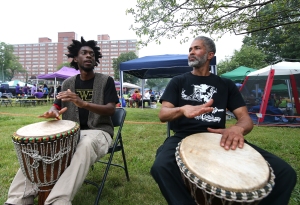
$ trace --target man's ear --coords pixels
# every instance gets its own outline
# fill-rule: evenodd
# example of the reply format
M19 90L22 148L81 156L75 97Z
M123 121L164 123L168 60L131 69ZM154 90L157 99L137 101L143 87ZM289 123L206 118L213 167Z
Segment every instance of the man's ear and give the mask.
M75 57L73 58L74 62L78 63L77 62L77 57Z
M210 61L214 56L215 55L214 52L208 52L208 57L207 57Z

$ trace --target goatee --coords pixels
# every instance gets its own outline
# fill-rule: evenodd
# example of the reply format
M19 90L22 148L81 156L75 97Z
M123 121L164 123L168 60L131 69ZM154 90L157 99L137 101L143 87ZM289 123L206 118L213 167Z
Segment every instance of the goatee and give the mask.
M201 57L193 56L195 59L194 61L190 61L189 59L188 64L191 68L192 67L199 68L203 66L207 60L207 55L208 57L207 52L205 55Z

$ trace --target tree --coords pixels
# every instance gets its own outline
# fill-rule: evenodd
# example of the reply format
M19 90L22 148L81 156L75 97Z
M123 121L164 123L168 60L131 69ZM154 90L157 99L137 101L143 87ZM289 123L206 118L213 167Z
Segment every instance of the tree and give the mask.
M235 69L240 66L244 66L252 68L259 69L264 67L268 64L265 61L266 56L262 51L257 48L253 46L243 45L241 49L239 51L235 49L233 56L229 59L224 60L219 62L218 65L218 74L220 75Z
M9 81L13 78L16 73L18 73L22 72L22 73L26 72L26 71L19 62L18 59L18 57L13 54L13 46L11 45L5 44L4 42L0 42L0 58L1 78L0 80Z
M66 63L62 63L57 66L57 70L59 70L63 67L70 67L70 63L68 62L64 62Z
M146 40L138 42L144 46L153 41L160 43L160 38L164 37L169 39L178 37L183 35L185 31L189 31L193 38L202 33L206 33L211 35L216 34L220 37L227 32L238 34L252 33L258 31L278 27L284 25L299 23L300 11L300 4L299 0L254 0L248 1L220 0L218 1L210 0L151 0L147 1L143 0L137 0L137 8L129 8L126 12L134 16L136 26L132 25L130 29L134 30L139 37L146 36ZM270 12L262 13L258 12L267 5ZM190 39L183 36L180 42L186 42ZM270 21L277 23L269 24Z
M247 45L254 45L263 52L266 56L266 63L271 64L282 59L300 59L300 38L299 40L300 25L294 24L295 25L284 26L267 30L268 31L260 31L247 36L244 38L243 43Z
M119 73L120 71L120 63L124 62L138 58L138 57L135 52L131 51L130 52L122 53L120 54L118 58L114 58L113 60L114 78L116 79L120 79ZM140 80L137 77L124 73L123 77L123 81L126 82L134 84L135 84Z
M270 20L268 23L268 27L274 27L267 30L262 30L248 35L243 39L244 44L251 45L255 46L264 52L267 56L266 61L270 64L282 59L299 59L300 51L300 38L299 40L300 24L285 25L278 27L273 26L277 24L278 20ZM272 14L272 9L271 5L267 5L259 11L260 15ZM286 14L282 14L278 17L282 18ZM294 1L299 4L299 0ZM248 26L251 27L251 24Z
M147 79L146 84L150 89L154 89L152 88L156 87L158 91L165 87L166 87L166 86L170 80L169 78L158 78L156 79Z

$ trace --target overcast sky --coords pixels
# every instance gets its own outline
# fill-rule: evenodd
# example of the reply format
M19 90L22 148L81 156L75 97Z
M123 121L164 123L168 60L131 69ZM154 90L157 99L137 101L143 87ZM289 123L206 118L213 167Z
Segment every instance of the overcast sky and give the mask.
M138 39L133 31L128 29L133 22L133 16L125 14L125 9L136 6L136 0L63 0L14 0L4 1L0 0L0 5L0 42L4 42L10 44L37 43L39 37L49 37L53 42L57 42L57 36L58 32L73 32L77 33L78 40L82 36L87 40L96 40L98 34L108 34L111 40ZM180 44L178 39L170 40L162 38L160 46L154 43L150 44L139 51L139 57L164 54L187 54L191 42ZM217 49L216 55L218 62L228 56L232 56L234 49L239 50L242 44L242 36L228 35L223 36L220 40L215 41Z

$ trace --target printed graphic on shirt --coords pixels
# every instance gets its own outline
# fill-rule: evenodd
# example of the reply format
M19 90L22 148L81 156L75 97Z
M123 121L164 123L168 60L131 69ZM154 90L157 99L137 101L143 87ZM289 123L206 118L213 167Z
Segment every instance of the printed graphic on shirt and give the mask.
M91 101L93 94L93 90L91 89L76 89L76 94L83 100L88 102L92 102Z
M216 92L217 94L217 89L213 86L212 86L205 84L202 84L198 85L191 85L194 87L193 92L194 93L189 94L185 94L186 90L183 89L181 95L182 99L185 100L200 102L204 104L205 103L209 101ZM206 113L195 117L196 120L200 120L208 122L218 122L218 124L221 120L221 118L215 116L215 113L220 112L224 112L224 109L219 109L216 107L214 107L213 111L210 113Z

